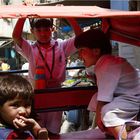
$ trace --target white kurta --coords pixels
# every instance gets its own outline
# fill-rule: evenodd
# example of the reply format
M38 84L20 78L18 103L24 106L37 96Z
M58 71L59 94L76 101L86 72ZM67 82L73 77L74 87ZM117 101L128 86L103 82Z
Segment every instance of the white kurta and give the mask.
M120 125L127 121L132 119L135 118L140 108L140 83L138 73L126 60L126 59L120 57L108 55L103 55L98 61L95 66L94 70L97 80L98 91L96 95L94 95L89 104L89 110L94 111L95 111L97 101L109 102L102 108L102 112L101 112L104 125L107 127ZM96 98L97 100L94 99Z

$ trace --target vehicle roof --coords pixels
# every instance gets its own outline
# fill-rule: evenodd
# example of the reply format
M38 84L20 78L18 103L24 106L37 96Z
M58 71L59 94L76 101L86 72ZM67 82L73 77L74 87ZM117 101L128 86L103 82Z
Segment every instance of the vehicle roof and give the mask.
M122 41L120 42L128 43L133 45L140 46L140 32L139 34L140 28L140 11L125 11L115 10L104 8L103 8L96 6L64 6L60 5L56 6L34 6L14 5L2 5L4 6L0 6L0 18L12 18L29 17L31 18L36 17L40 17L45 18L43 17L58 18L71 18L69 17L78 18L100 18L102 21L102 29L104 32L109 34L111 40Z
M112 18L119 17L123 17L138 16L140 15L140 11L125 11L115 10L104 8L103 8L96 6L65 6L61 5L55 6L33 6L15 5L3 5L1 6L0 7L0 18L11 18L26 17L31 16L50 17L54 18L55 17L72 17L79 18L77 17L90 18L109 18L114 17Z

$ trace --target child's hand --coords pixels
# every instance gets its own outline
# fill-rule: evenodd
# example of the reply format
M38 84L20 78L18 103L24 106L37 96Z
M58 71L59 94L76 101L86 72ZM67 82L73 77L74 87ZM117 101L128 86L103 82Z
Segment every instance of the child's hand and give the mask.
M18 129L24 130L28 130L32 132L35 137L40 138L48 139L48 132L45 128L41 128L40 126L34 119L30 118L26 118L22 116L18 117L20 118L15 118L13 121L14 126Z
M27 130L31 129L37 124L35 120L34 119L26 118L22 116L18 117L20 118L15 118L13 121L14 126L18 129L29 129Z
M16 117L13 121L14 126L18 129L25 126L26 125L23 120L17 118Z

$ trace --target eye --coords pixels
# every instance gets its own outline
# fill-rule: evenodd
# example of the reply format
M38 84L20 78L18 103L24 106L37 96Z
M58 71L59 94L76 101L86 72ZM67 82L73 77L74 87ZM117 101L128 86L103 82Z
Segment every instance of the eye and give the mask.
M18 103L15 103L11 104L11 106L16 107L16 108L20 106L20 104Z
M32 107L31 106L30 104L27 104L23 107L28 108Z
M30 108L31 106L31 102L28 102L24 104L25 109L26 108Z

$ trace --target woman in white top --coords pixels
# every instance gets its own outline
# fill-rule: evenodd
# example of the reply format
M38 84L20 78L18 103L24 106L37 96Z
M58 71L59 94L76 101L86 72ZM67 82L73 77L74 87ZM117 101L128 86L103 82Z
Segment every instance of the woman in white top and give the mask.
M96 120L97 124L101 130L106 132L107 133L112 134L117 140L120 131L125 122L136 119L140 108L140 86L138 73L135 69L126 59L116 56L111 55L112 51L112 48L109 40L106 36L101 30L97 29L92 29L94 30L89 30L83 33L76 37L75 41L75 45L78 49L80 58L83 60L86 67L90 67L94 64L94 72L96 76L97 85L98 89L97 94L94 95L89 104L88 108L92 111L96 111ZM122 138L125 139L127 138L127 133L125 129L123 132Z

